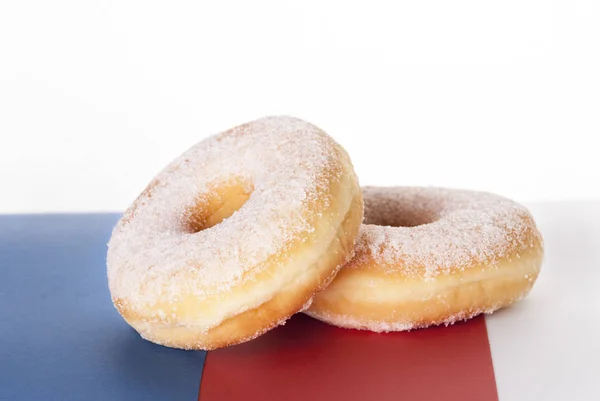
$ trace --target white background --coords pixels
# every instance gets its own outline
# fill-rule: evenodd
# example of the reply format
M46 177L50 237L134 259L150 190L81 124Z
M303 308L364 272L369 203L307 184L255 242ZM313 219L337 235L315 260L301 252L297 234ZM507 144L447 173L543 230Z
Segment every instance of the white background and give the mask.
M493 191L523 201L600 198L600 166L593 140L600 134L600 2L596 1L374 1L214 1L19 1L7 0L0 5L0 212L123 210L162 167L195 142L234 125L269 114L289 114L309 120L325 129L349 151L363 185L445 185Z

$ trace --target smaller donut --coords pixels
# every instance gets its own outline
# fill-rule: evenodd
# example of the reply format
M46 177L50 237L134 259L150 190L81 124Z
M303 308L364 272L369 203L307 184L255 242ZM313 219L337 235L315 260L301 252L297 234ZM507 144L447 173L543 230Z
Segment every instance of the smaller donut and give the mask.
M248 341L283 323L291 316L306 307L315 293L328 285L339 270L353 255L355 242L363 216L362 194L349 157L345 150L321 129L300 119L284 116L270 116L242 124L197 143L163 169L126 211L113 230L108 246L107 261L108 284L113 303L126 322L148 341L175 348L211 350Z
M509 306L527 295L539 275L543 258L543 239L526 207L494 194L456 189L429 187L365 187L363 193L365 218L357 242L355 256L340 272L330 286L316 294L310 307L303 313L334 326L378 332L403 331L438 325L448 325Z

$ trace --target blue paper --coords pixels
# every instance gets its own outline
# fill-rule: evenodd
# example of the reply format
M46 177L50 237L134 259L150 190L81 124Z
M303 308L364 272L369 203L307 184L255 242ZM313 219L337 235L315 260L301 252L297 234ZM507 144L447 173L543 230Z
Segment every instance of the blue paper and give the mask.
M106 247L112 228L119 218L117 214L67 214L63 215L14 215L0 216L0 400L26 400L196 400L206 353L177 350L153 344L141 338L120 316L111 303L106 274Z

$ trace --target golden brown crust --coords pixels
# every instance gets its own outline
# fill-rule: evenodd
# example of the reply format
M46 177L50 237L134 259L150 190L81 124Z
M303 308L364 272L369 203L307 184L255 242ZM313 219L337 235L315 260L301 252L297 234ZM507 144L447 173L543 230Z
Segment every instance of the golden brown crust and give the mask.
M108 283L114 305L129 324L148 340L168 346L187 349L212 349L247 341L282 323L293 314L305 308L314 294L330 282L343 264L350 260L363 216L362 193L348 153L330 137L312 124L291 117L273 116L238 126L195 145L163 169L134 202L113 230L107 253Z
M434 277L425 277L426 267L419 265L407 265L406 259L414 261L421 258L383 258L379 255L373 256L370 246L357 247L354 258L340 272L329 286L315 296L311 305L304 313L317 319L336 326L380 332L408 330L443 324L450 324L473 317L482 313L490 313L510 305L524 297L531 289L539 274L543 258L543 245L542 238L530 215L523 219L525 226L519 228L519 241L507 242L492 262L479 262L474 258L461 267L451 266ZM516 234L507 229L508 235L516 238ZM365 197L365 205L370 204Z
M150 322L143 316L135 312L123 300L115 299L115 304L122 315L147 340L164 345L177 348L210 350L240 343L250 340L283 323L292 315L300 311L310 302L313 295L328 286L339 270L353 255L353 248L362 218L363 209L361 192L357 191L354 195L352 203L334 239L326 250L313 266L318 274L305 274L301 279L281 288L273 298L257 307L230 318L206 332L200 331L193 327L174 324L166 325L162 322ZM272 269L264 271L256 280L244 282L244 286L235 290L238 292L251 291L254 284L273 274ZM273 269L277 266L277 262L272 262ZM300 253L302 249L296 247L296 252Z
M407 330L452 323L474 317L482 313L490 313L508 306L521 299L530 291L538 276L542 257L540 247L516 259L501 261L498 268L507 270L505 275L496 275L487 271L487 276L484 268L470 270L454 277L446 278L445 283L438 279L437 286L432 283L430 288L423 282L407 282L404 277L396 277L374 272L359 278L358 273L343 268L326 292L321 292L315 297L311 306L305 313L322 321L342 327L369 330L377 332ZM350 275L364 283L378 279L388 281L389 291L393 291L394 286L412 287L415 293L435 293L435 295L423 298L416 296L409 296L403 299L380 299L368 300L369 294L363 295L366 299L358 299L362 294L354 292L354 297L343 296L348 292L336 286L342 286L346 275Z

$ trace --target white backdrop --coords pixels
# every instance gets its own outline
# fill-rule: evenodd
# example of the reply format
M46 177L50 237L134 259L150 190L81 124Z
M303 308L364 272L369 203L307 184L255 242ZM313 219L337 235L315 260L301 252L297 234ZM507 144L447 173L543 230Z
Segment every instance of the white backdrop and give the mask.
M269 114L289 114L309 120L325 129L349 151L363 185L444 185L493 191L523 201L600 197L600 166L593 140L600 132L600 1L403 1L278 1L160 2L127 0L103 1L0 1L0 212L123 210L160 169L195 142L234 125Z

